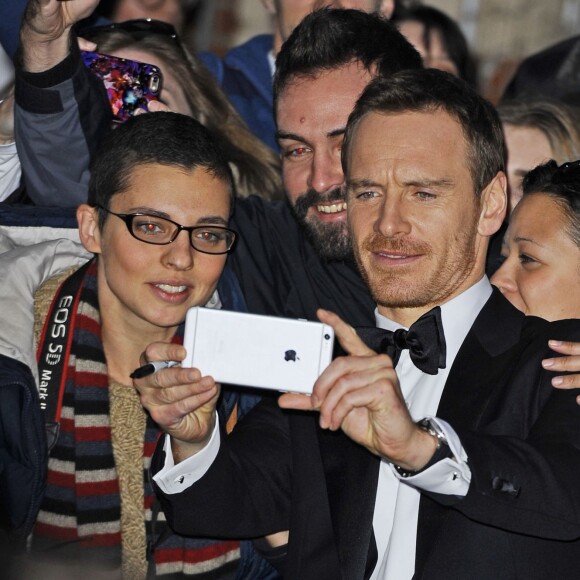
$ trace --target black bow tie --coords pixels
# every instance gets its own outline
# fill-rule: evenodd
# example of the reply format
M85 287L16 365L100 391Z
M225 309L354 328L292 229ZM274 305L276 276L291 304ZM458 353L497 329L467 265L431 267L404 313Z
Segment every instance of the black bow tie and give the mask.
M376 352L388 354L393 360L395 367L403 349L409 349L411 359L415 366L427 374L436 375L438 370L446 368L446 346L441 317L440 307L436 307L426 313L410 326L409 330L397 329L395 332L374 327L357 327L357 332L363 341Z

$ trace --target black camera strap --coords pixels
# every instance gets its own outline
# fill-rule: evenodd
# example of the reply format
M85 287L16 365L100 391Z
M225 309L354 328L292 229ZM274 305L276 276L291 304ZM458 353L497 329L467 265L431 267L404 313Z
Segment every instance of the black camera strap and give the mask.
M52 302L45 320L37 351L37 361L39 377L39 397L41 410L44 416L49 451L54 447L59 435L61 411L66 379L66 372L72 341L74 325L84 277L91 261L89 261L65 280L58 289Z

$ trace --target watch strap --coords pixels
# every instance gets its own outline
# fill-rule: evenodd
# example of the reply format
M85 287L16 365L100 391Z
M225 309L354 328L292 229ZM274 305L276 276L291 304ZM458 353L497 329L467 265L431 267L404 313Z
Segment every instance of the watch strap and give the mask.
M454 456L449 446L444 433L436 423L426 417L416 423L422 429L426 431L437 440L437 447L431 458L424 467L419 470L411 470L405 469L393 463L392 464L396 472L403 478L414 476L426 470L440 461L447 458L453 458Z

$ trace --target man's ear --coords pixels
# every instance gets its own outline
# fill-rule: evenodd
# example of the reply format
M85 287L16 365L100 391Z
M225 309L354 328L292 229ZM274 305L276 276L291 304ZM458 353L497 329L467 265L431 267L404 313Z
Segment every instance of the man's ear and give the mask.
M500 171L495 176L484 189L481 194L480 203L480 215L478 225L478 234L489 237L499 230L505 218L507 207L507 179L505 173Z
M79 227L79 235L81 242L87 251L97 254L101 252L101 246L100 231L98 223L98 209L82 203L77 210L76 215Z

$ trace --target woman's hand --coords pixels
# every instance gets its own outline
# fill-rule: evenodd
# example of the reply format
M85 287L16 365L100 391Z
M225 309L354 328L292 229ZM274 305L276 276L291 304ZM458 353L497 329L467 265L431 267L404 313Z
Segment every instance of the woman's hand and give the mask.
M202 377L198 369L173 366L139 379L134 379L133 384L139 393L142 404L160 428L172 437L172 444L176 463L196 453L205 447L211 436L216 422L216 406L221 387L210 376ZM142 364L157 361L181 361L187 356L183 346L169 343L151 343L142 356Z
M551 349L565 356L546 359L542 360L542 366L547 370L555 372L567 372L577 373L567 375L554 377L551 382L554 387L562 389L571 389L580 388L580 343L563 341L550 340L549 345ZM578 405L580 403L580 394L577 398Z

